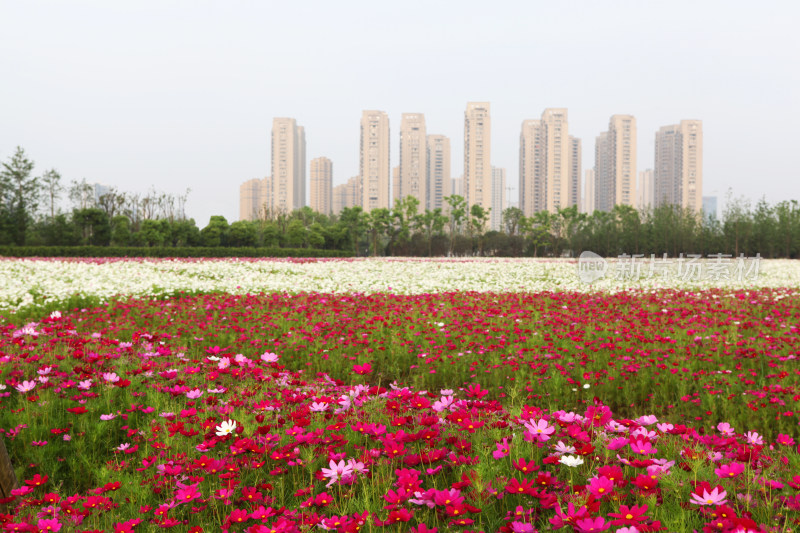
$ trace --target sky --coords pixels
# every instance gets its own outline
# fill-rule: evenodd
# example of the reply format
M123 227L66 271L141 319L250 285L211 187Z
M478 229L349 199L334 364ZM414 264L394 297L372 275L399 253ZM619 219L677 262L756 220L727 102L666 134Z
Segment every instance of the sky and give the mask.
M7 161L18 145L24 148L38 174L54 167L66 182L84 179L132 192L161 191L180 195L190 188L186 212L202 227L213 214L237 221L239 184L270 173L270 134L273 117L292 117L305 127L308 159L325 155L333 161L334 185L358 174L359 123L363 109L385 110L390 118L392 167L398 163L400 118L403 112L425 113L427 133L451 137L453 178L463 171L463 122L467 101L488 101L491 105L492 165L506 168L510 199L517 199L520 125L524 119L539 118L546 107L567 107L570 134L583 139L583 169L594 167L594 140L614 114L633 114L638 122L638 169L652 168L655 131L684 119L701 119L704 127L704 195L741 197L750 201L800 199L800 30L800 1L683 1L438 1L366 2L356 1L79 1L0 0L0 161Z

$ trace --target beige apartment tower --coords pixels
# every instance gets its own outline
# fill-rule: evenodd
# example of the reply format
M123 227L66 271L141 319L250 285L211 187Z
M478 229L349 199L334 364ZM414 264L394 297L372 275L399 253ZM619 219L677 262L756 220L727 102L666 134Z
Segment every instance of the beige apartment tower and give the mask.
M682 120L680 124L661 127L656 134L654 180L654 206L677 205L691 209L698 214L702 209L703 155L703 141L702 120Z
M637 209L641 210L649 208L653 206L654 192L654 173L653 169L647 169L639 172L639 179L637 191Z
M240 197L239 220L254 220L258 219L261 202L261 186L262 180L257 178L246 181L240 185Z
M581 191L582 161L582 144L580 139L570 135L569 138L570 151L569 156L570 165L569 188L569 195L568 206L575 206L580 209L582 196Z
M444 198L451 194L451 175L450 164L451 160L450 147L450 139L443 135L427 135L427 154L426 158L427 168L427 198L424 208L432 210L439 208L444 209L446 205Z
M519 180L520 208L527 217L539 211L548 211L554 213L560 208L579 204L580 200L581 144L580 139L568 135L568 117L566 108L549 108L544 110L541 119L523 121L520 138Z
M520 138L519 177L519 206L525 216L531 217L536 212L546 210L544 170L544 152L543 127L540 119L529 119L522 122Z
M353 176L346 183L333 187L332 192L332 209L334 214L340 214L344 208L351 208L359 205L360 198L359 191L359 186L360 176Z
M426 144L427 138L424 114L418 113L403 113L401 119L400 133L399 198L407 196L413 196L419 200L422 210L424 210L427 202L427 187L428 183L426 158L427 154Z
M255 179L244 182L240 187L240 220L257 220L267 217L267 208L271 192L271 185L272 181L270 177L266 177L263 179Z
M585 172L581 210L582 213L592 214L595 209L594 203L595 199L594 187L595 183L595 173L594 169L587 169Z
M388 115L384 111L368 110L362 112L361 125L360 156L360 204L364 211L368 212L376 208L390 208L390 136Z
M332 189L333 173L331 160L325 157L321 157L310 160L310 207L317 212L328 215L332 214Z
M305 163L306 157L306 145L304 128L297 125L294 118L274 118L272 132L272 182L270 198L267 199L269 205L274 211L287 212L299 209L305 205L306 181Z
M596 139L595 154L595 210L611 211L615 205L627 205L636 208L637 202L636 190L637 172L637 147L636 138L637 134L635 118L631 115L614 115L610 118L608 131L600 134Z
M490 217L489 229L497 231L501 230L502 220L502 213L506 206L506 169L502 168L492 167L492 201Z
M484 208L491 208L491 133L490 106L489 102L469 102L465 114L464 143L464 180L463 185L464 195L468 208L473 205L479 205Z

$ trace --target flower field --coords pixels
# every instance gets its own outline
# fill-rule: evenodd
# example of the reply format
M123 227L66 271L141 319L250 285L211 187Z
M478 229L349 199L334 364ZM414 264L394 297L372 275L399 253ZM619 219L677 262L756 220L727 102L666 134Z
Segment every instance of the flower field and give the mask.
M286 532L309 531L491 532L796 531L800 524L800 297L796 262L763 260L757 280L690 280L678 283L605 279L591 285L579 282L573 261L325 261L28 261L4 260L0 262L0 315L0 428L20 485L0 502L0 522L4 531L122 532L177 531Z

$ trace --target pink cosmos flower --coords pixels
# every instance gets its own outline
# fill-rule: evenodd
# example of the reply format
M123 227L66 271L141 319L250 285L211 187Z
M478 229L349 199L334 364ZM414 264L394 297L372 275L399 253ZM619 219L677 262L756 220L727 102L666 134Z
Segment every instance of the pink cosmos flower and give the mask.
M27 380L15 386L15 389L19 392L24 394L34 389L36 385L36 381L27 381Z
M525 436L535 440L546 441L550 439L550 435L555 432L555 428L549 424L546 420L542 419L535 422L532 418L529 422L525 422L524 425L528 432Z
M732 478L737 476L743 472L745 465L741 463L736 462L726 465L724 465L714 470L718 477L723 478Z
M280 357L276 354L271 352L266 352L260 356L263 362L270 363L277 362L279 358Z
M727 494L726 491L722 490L718 487L715 487L710 494L706 489L703 489L703 495L701 496L692 492L690 503L703 506L710 505L721 505L727 502L726 498Z
M590 480L588 487L589 492L599 499L606 497L613 492L613 482L604 476L598 478L596 477Z
M795 441L794 440L790 435L782 434L778 434L777 441L778 444L785 445L789 446L794 445Z
M313 402L309 408L310 412L324 412L328 409L329 405L327 402Z
M201 493L198 489L198 484L193 484L177 490L175 496L176 502L181 503L188 502L201 497Z
M762 437L756 432L750 431L745 436L749 444L754 445L762 445L763 441Z
M192 389L186 393L186 397L189 399L195 399L200 398L203 394L202 390L196 389Z
M102 374L103 379L107 382L111 383L115 383L119 381L120 377L115 373L111 372L107 372Z
M506 437L504 437L501 443L496 443L496 450L492 454L495 459L500 459L506 456L510 453L510 446Z
M717 430L721 433L726 436L730 436L734 435L734 430L732 426L728 423L724 422L722 422L717 425Z
M62 524L56 519L46 519L44 518L37 521L37 527L39 532L56 532L61 530Z
M324 477L330 479L326 486L329 487L335 483L339 479L353 474L353 467L347 464L342 460L338 462L338 463L332 460L329 463L330 469L322 468L321 470Z
M638 440L630 444L632 452L637 454L648 455L654 454L659 451L651 445L649 441Z
M575 527L578 533L593 533L601 531L605 531L609 529L611 525L610 523L606 523L604 517L587 518L576 520Z
M356 374L363 375L369 374L372 370L372 366L368 363L364 363L366 364L360 365L357 364L353 365L353 370Z

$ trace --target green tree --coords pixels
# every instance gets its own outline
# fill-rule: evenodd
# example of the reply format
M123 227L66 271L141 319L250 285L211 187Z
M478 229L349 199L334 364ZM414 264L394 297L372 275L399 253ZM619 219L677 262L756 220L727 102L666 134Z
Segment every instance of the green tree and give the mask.
M177 247L190 246L197 246L201 244L202 240L200 230L197 226L194 219L177 219L171 222L168 241L170 245Z
M25 244L26 231L32 221L38 205L39 179L31 174L35 164L28 159L22 147L18 147L8 162L2 164L0 172L0 210L0 233L6 233L7 237L4 239L0 234L0 241L4 240L21 246Z
M211 216L208 225L200 231L202 245L209 247L217 247L227 245L227 240L229 228L227 221L224 216Z
M131 239L131 226L130 219L124 215L116 215L111 221L111 244L115 246L129 246Z
M470 209L470 216L468 225L471 237L477 240L478 248L478 254L483 256L483 251L485 228L490 218L491 210L490 208L484 208L478 204L473 204Z
M56 205L64 188L61 182L61 176L56 170L52 169L43 173L40 179L42 188L42 192L49 208L48 210L50 219L54 219L56 211Z
M244 220L234 222L230 225L228 245L244 247L256 246L258 238L258 234L256 226L253 222Z
M358 255L358 244L366 228L366 215L359 205L354 207L347 207L343 209L339 219L341 224L346 230L354 255Z
M296 248L307 247L307 242L306 229L301 219L291 219L288 225L287 236L287 243L289 247Z
M392 222L391 212L386 208L375 208L366 214L366 230L369 237L372 256L378 256L381 247L380 244L382 235L388 232Z
M164 246L168 241L171 232L169 222L165 219L147 219L142 222L139 232L141 238L148 247L155 247Z
M463 224L467 214L466 201L461 195L451 195L444 198L449 208L449 228L450 243L449 254L452 255L453 253L456 237L461 234Z
M109 244L111 237L111 229L110 222L105 212L98 208L85 208L83 209L74 209L72 217L73 222L79 232L81 240L81 244L88 245L105 246Z
M442 214L442 208L436 208L432 211L427 208L424 213L420 214L415 217L415 229L423 234L426 240L427 246L427 253L428 257L432 257L432 250L434 234L439 235L443 232L444 227L447 222L447 217Z

